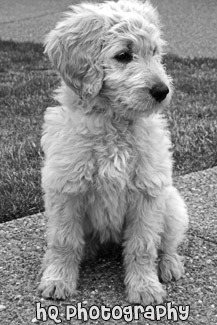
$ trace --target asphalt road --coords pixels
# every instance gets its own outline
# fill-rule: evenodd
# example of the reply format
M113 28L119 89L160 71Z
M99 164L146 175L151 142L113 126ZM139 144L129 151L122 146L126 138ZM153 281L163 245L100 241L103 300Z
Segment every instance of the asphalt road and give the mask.
M217 0L150 0L157 7L162 19L163 26L165 37L169 44L168 50L180 56L184 57L188 56L193 57L198 56L213 57L217 57L217 42L216 38L217 32ZM18 41L27 41L42 42L46 33L53 28L55 24L60 18L62 12L66 11L69 5L80 2L82 2L77 0L0 0L0 37L3 39L12 39Z

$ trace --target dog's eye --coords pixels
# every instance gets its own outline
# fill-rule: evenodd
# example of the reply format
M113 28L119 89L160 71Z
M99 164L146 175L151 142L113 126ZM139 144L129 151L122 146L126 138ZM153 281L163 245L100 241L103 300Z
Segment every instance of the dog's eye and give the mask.
M121 52L121 53L116 55L114 58L118 61L122 63L130 63L128 62L132 61L133 57L131 53L129 52Z

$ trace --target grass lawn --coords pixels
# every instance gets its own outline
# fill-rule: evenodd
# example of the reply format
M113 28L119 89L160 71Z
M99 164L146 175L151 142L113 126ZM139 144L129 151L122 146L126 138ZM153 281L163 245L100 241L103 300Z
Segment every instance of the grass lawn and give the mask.
M43 49L41 45L28 43L18 43L0 41L0 168L0 222L6 221L43 211L42 193L40 186L40 169L42 162L42 153L39 146L41 129L43 118L43 113L46 107L54 104L51 96L58 83L58 77L52 70L47 58L43 54ZM168 71L174 79L175 91L171 107L165 112L167 116L174 146L174 174L183 174L212 167L217 165L217 89L216 85L217 65L217 59L182 59L171 55L164 58Z

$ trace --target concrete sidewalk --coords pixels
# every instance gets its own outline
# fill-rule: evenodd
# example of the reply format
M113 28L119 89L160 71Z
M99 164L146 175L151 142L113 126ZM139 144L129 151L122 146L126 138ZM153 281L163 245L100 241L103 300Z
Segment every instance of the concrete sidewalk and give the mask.
M42 257L45 249L45 219L43 215L38 215L17 220L1 225L0 242L3 252L3 262L1 267L0 284L3 293L1 303L5 308L0 313L1 325L31 324L35 317L36 302L40 302L43 307L51 305L57 306L59 311L58 319L62 319L62 324L70 324L64 321L66 304L75 305L80 302L87 308L96 305L105 305L111 307L116 305L123 306L128 305L125 296L123 281L124 275L120 252L106 256L101 256L98 260L87 263L81 267L78 295L64 302L45 301L39 298L36 291L39 271ZM167 293L166 302L172 301L176 305L190 305L190 316L183 324L197 325L217 325L217 277L216 273L217 255L217 224L216 220L217 212L217 167L205 171L189 174L178 178L174 181L185 199L188 206L190 217L190 227L186 239L181 248L181 252L185 257L185 277L177 282L173 282L166 285ZM129 324L150 324L157 325L160 321L150 321L141 317L141 321L133 321ZM104 324L127 324L123 319L117 321L111 320ZM88 324L103 324L104 322L100 321L89 321ZM168 324L168 320L164 317L159 324ZM72 324L81 324L82 322L73 319ZM43 324L55 324L50 319ZM174 324L182 324L180 320Z
M217 168L207 170L179 177L175 181L185 199L188 206L190 217L190 227L187 238L181 249L181 253L186 256L186 276L176 283L167 284L167 301L172 301L178 305L190 305L190 316L183 324L197 325L217 325L217 277L216 273L217 253ZM0 325L13 325L37 323L35 319L35 310L36 302L40 302L42 306L54 305L59 307L62 324L68 324L64 319L64 307L66 303L46 301L39 298L36 291L39 270L45 246L45 217L41 214L31 217L27 217L0 225L0 243L3 260L0 267L0 287L2 292L0 299ZM217 44L216 40L217 30L217 0L211 0L151 0L159 9L164 25L165 35L170 44L169 50L181 56L198 56L217 57ZM55 24L67 7L76 1L70 0L1 0L0 7L0 38L18 41L27 41L42 42L44 36ZM81 277L78 296L66 302L71 305L81 302L88 308L92 305L122 306L126 305L123 281L123 270L119 252L108 257L101 257L96 261L85 264L81 270ZM158 322L141 319L140 321L134 321L130 324L159 324ZM126 324L123 319L117 321L111 320L106 324ZM104 324L101 320L87 322L91 324ZM50 319L43 324L55 324ZM73 320L73 324L81 324L81 321ZM167 320L163 319L160 324L168 324ZM182 324L179 320L176 324Z
M168 50L180 56L193 56L217 57L217 43L216 39L217 31L217 0L181 0L152 0L151 2L157 7L162 19L161 19L164 26L165 37L169 44ZM68 6L72 4L82 2L77 0L1 0L0 7L0 37L3 39L12 39L18 41L27 41L42 42L46 33L52 29L60 18L62 12L67 10Z

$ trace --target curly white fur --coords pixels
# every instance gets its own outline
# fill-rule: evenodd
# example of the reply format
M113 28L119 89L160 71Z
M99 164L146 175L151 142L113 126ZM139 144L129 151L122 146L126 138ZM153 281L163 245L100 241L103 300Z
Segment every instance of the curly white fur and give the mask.
M101 243L111 240L123 243L124 262L126 270L125 283L129 302L145 304L162 301L165 292L158 278L156 262L159 255L159 276L166 281L179 278L183 272L181 260L176 250L183 237L188 224L188 218L184 202L172 183L172 165L170 136L165 121L159 111L169 103L172 91L171 80L166 73L161 61L164 42L161 38L160 25L157 13L148 0L144 3L133 0L120 0L116 3L111 1L101 4L84 4L73 6L66 16L47 37L45 50L62 78L62 85L55 95L61 106L46 109L42 146L45 153L45 162L42 171L42 183L45 194L45 204L48 221L48 248L43 265L44 271L39 289L44 297L64 298L75 293L79 266L83 256L85 243L92 251Z

